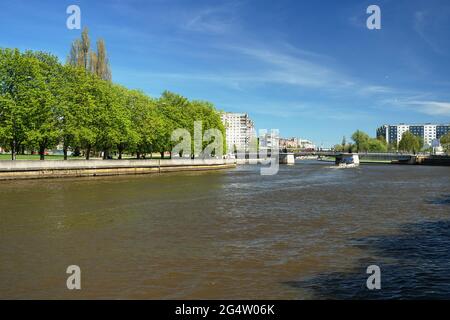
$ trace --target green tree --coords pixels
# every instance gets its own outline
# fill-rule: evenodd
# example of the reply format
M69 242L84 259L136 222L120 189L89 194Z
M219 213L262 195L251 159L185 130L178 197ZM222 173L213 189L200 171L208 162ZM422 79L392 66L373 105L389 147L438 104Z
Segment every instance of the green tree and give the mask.
M130 108L128 96L130 91L122 86L114 85L111 88L115 96L114 100L119 104L116 106L115 117L116 117L114 121L116 121L118 125L118 133L119 133L116 147L119 155L118 159L122 159L123 152L128 149L129 150L133 150L135 149L140 137L137 131L135 130L136 128L133 124L133 119L132 114L133 110Z
M449 153L450 151L450 133L447 133L447 134L443 136L440 138L440 142L442 146L446 153Z
M159 140L155 147L160 153L162 159L166 151L171 151L174 144L171 140L171 133L178 128L185 128L189 130L191 126L193 131L193 122L189 121L190 114L192 116L191 106L187 98L177 94L167 91L165 91L157 101L157 108L161 121L159 129Z
M29 101L34 98L29 94L32 89L31 79L29 76L30 65L25 62L23 57L19 50L3 49L0 48L0 141L3 146L7 146L11 151L11 159L14 160L21 144L25 141L29 111L28 112Z
M352 135L352 139L355 143L356 151L357 152L369 151L369 142L370 138L368 134L367 134L362 131L358 130Z
M115 150L117 145L121 142L121 126L125 120L121 111L122 106L121 103L120 95L116 86L97 77L93 77L93 81L92 92L94 100L93 115L94 120L90 127L94 133L95 141L94 145L97 151L102 151L104 160L105 159L109 158L111 151Z
M67 61L67 63L73 66L77 66L87 70L91 69L90 63L91 59L90 42L88 28L86 27L82 30L81 39L77 39L73 41L69 55Z
M372 138L367 134L363 131L357 130L352 136L352 140L356 143L353 145L349 145L348 148L349 152L353 151L360 152L386 152L388 148L386 141L382 137L378 138Z
M392 142L388 144L388 151L395 152L399 151L398 150L398 145L396 141L394 142Z
M148 97L141 91L133 90L128 92L127 96L128 100L127 105L130 110L132 123L134 130L137 134L137 139L134 148L128 150L132 152L135 152L138 159L148 153L152 154L155 151L159 151L158 145L157 145L161 138L162 131L159 129L163 127L162 119L156 109L156 104L155 100Z
M111 81L111 71L107 54L106 47L105 43L103 39L99 39L97 42L97 52L92 54L93 60L91 60L92 72L102 79L104 80Z
M96 75L103 80L112 81L111 71L107 54L105 42L103 39L99 39L96 44L97 46L97 52L91 50L91 43L87 26L82 30L81 39L73 40L67 61L68 64L80 67Z
M206 130L211 129L218 129L222 134L222 140L223 144L222 146L224 154L226 151L226 138L225 134L226 130L221 120L220 114L217 112L212 103L205 101L195 100L191 102L191 111L192 113L189 125L189 127L193 129L193 125L194 121L202 121L202 136ZM211 141L203 141L202 149L204 149Z
M399 150L406 152L411 152L415 154L420 151L423 146L423 141L421 138L414 135L411 132L407 131L403 133L402 138L399 143L399 147L398 145Z
M368 151L371 152L387 152L388 147L386 141L383 139L378 139L371 138L368 142Z
M1 101L1 140L10 145L13 161L20 146L26 144L30 148L39 150L40 158L44 160L45 149L56 144L58 139L58 133L56 127L56 119L54 111L56 106L60 80L60 65L55 57L45 53L28 51L22 54L17 50L2 50L1 69L2 96Z
M29 75L33 88L27 91L33 96L32 100L28 102L29 111L28 118L26 139L29 146L35 147L39 150L40 159L45 160L45 150L58 144L59 134L57 123L58 121L55 111L58 105L61 94L62 68L56 57L46 53L26 51L24 55L24 58L30 66L30 71Z
M66 65L64 68L64 77L61 83L62 89L60 102L56 110L61 142L63 146L64 159L67 159L67 153L68 149L77 150L82 148L86 150L85 154L87 159L89 159L91 149L95 142L95 135L94 131L95 125L94 111L95 101L92 91L96 79L82 68Z

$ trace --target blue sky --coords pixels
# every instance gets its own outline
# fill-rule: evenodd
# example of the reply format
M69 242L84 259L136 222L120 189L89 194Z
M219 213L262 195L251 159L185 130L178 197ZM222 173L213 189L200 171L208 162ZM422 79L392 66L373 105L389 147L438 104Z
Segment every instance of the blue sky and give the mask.
M138 88L155 97L167 89L194 99L210 100L221 110L250 113L258 129L278 128L282 136L297 136L311 139L319 145L328 146L340 142L343 135L350 136L353 131L360 129L374 135L377 126L386 123L410 122L417 123L433 122L450 123L450 1L384 0L359 1L241 0L217 1L213 0L93 1L0 1L0 46L47 51L55 54L65 61L72 40L79 36L80 31L66 29L66 7L71 4L79 5L82 13L82 26L88 26L92 39L105 38L110 59L114 81L131 88ZM382 30L367 30L366 25L366 7L375 3L381 7Z

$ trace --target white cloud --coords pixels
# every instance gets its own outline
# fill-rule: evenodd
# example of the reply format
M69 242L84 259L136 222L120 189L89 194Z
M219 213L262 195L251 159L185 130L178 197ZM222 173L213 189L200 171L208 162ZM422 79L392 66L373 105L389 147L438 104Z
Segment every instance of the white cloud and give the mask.
M446 53L439 44L439 37L438 32L440 27L439 23L442 18L442 15L446 16L448 14L448 10L443 9L442 12L418 11L415 13L414 20L414 29L418 35L422 38L423 41L427 43L434 52L440 55L445 55Z
M205 33L220 34L225 33L235 28L237 24L236 9L241 4L231 2L224 5L204 8L194 13L193 16L189 17L182 27L187 30Z
M438 115L450 116L450 102L430 101L411 101L406 103L412 106L416 106L418 109L418 111L429 115L440 116Z
M253 60L263 64L259 74L251 78L258 78L260 82L268 82L295 85L307 87L326 87L331 88L342 87L346 87L354 83L346 77L319 63L313 61L313 57L320 57L318 55L308 52L297 50L296 56L290 54L255 46L251 47L247 46L224 46L225 49L244 55Z

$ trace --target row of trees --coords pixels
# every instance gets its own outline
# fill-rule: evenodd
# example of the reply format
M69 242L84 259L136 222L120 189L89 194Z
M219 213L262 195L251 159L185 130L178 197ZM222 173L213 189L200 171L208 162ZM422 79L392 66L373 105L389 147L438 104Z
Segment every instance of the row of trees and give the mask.
M338 145L335 145L334 149L337 151L342 152L386 152L391 149L392 146L389 146L384 139L372 138L367 134L363 131L357 130L351 137L354 142L347 142L345 137L343 137L342 143Z
M403 134L399 143L389 144L386 141L384 137L372 138L363 131L357 130L352 136L353 143L347 143L345 136L340 145L336 145L334 149L341 152L385 152L390 151L395 152L399 151L416 153L423 150L424 142L422 138L415 135L408 131ZM450 141L450 134L441 137L441 143L446 150L449 151Z
M71 64L62 65L55 56L41 52L21 52L17 49L0 49L0 146L11 152L13 161L18 152L35 151L44 159L45 150L62 144L65 160L69 149L78 154L83 153L87 160L93 152L102 152L105 159L112 152L117 152L120 159L124 152L133 153L140 157L156 152L170 152L175 142L171 141L171 132L177 128L186 128L192 135L194 130L194 121L202 120L203 129L216 128L225 133L219 114L211 103L203 101L191 101L175 93L165 92L158 99L152 98L137 90L131 90L104 79L87 68Z

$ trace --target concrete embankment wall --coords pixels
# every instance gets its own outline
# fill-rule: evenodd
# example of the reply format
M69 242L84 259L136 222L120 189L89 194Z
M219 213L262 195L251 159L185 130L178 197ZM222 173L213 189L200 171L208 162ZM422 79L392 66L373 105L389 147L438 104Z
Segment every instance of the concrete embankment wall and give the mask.
M214 170L232 168L236 166L235 160L209 159L173 159L169 160L76 160L58 161L54 160L46 161L21 160L11 161L0 161L0 180L25 179L75 177L100 176L143 174L183 171L197 171Z
M418 158L417 160L418 164L428 165L437 166L450 166L450 157L448 156L430 156L428 157Z
M419 165L440 166L450 166L450 156L432 155L431 156L417 155L416 156L412 155L413 156L409 156L409 159L401 159L394 161L392 161L392 164L409 165Z

